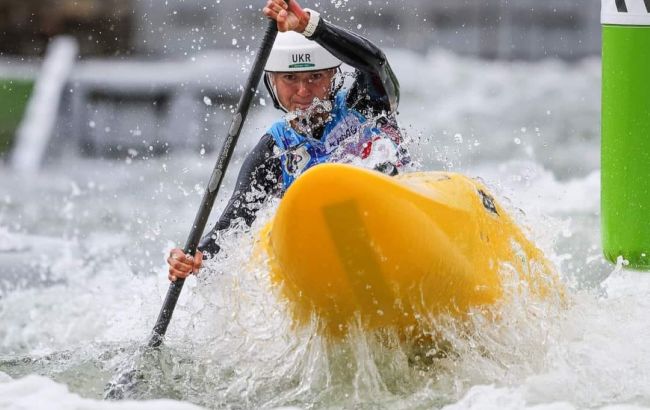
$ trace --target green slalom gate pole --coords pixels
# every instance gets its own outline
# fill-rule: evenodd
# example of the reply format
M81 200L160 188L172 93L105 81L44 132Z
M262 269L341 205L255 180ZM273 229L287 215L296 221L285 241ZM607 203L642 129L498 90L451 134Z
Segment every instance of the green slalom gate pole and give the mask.
M601 185L601 217L603 250L607 259L615 263L619 255L629 262L629 267L644 270L650 270L650 0L602 0L601 20L602 24L602 118Z

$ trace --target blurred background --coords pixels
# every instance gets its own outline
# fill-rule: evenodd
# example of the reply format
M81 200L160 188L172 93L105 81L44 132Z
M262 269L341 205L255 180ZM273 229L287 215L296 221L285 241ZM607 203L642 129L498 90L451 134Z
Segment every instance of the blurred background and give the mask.
M22 151L14 154L23 167L34 168L67 149L89 156L124 157L131 150L147 149L155 154L181 149L212 149L219 144L220 132L239 96L237 89L244 79L264 26L260 13L263 1L203 0L1 0L0 5L0 154L4 161L10 161L12 148ZM315 7L335 23L363 34L385 49L407 50L422 56L437 50L448 50L458 55L490 60L526 60L557 59L572 62L600 53L599 7L591 0L471 0L412 0L405 2L382 0L353 1L333 0L329 2L303 2L303 6ZM34 111L41 109L29 118L25 114L28 101L35 93L34 84L40 74L43 84L40 98L33 98ZM38 128L37 136L28 130Z

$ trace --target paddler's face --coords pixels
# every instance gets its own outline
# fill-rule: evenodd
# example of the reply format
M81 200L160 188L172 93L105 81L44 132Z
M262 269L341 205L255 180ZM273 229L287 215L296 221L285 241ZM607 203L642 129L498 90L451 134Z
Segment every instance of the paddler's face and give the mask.
M331 84L337 69L322 70L307 72L293 72L273 73L273 81L276 87L277 96L281 104L290 111L303 110L307 108L311 105L315 98L322 100L328 99L330 96Z

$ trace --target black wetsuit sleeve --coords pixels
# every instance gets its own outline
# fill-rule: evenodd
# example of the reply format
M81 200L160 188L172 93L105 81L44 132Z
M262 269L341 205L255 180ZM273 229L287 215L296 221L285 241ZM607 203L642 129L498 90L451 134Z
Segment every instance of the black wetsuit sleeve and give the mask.
M233 220L241 217L248 226L252 224L263 201L268 197L273 195L280 196L282 184L281 180L282 172L279 158L275 157L273 151L275 144L271 135L265 134L246 158L239 173L233 194L217 222L208 234L203 237L197 249L210 256L214 255L221 249L215 241L218 231L229 228Z
M369 110L375 115L384 112L391 115L396 112L399 101L399 83L389 64L385 55L381 50L368 40L361 36L345 29L339 27L321 18L311 38L342 61L356 69L357 75L348 95L348 106L363 112Z

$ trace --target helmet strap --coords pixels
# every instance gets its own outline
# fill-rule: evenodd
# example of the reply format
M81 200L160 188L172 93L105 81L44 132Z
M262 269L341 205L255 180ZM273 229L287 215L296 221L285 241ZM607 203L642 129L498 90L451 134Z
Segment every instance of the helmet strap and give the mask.
M287 112L289 111L281 102L278 95L276 85L274 81L272 81L273 92L277 101L279 108L285 112Z
M274 81L272 77L273 73L267 71L264 76L264 82L267 89L272 99L275 108L280 109L285 112L289 111L280 103L277 93L277 89Z

